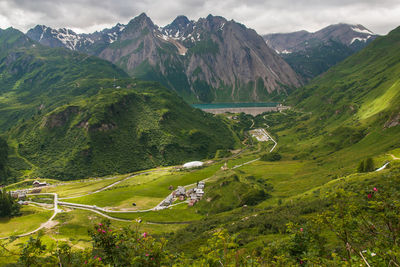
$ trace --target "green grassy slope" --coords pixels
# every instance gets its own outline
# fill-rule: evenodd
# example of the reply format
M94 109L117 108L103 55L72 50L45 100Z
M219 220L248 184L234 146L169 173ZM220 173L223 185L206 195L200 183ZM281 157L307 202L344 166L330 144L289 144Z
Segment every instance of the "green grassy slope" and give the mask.
M127 74L112 64L100 59L62 49L46 48L34 43L27 45L18 45L10 49L0 60L0 130L7 135L13 148L12 157L16 157L15 164L32 170L25 175L66 179L129 172L161 165L176 164L191 160L212 157L217 149L233 148L235 144L234 134L223 121L199 110L193 109L174 93L162 87L157 83L147 83L129 78ZM22 38L23 34L13 30L13 34ZM9 35L4 41L11 39Z
M307 111L312 111L317 118L323 120L325 125L335 122L344 122L347 124L354 124L355 121L361 124L371 124L376 122L382 126L395 114L399 112L400 92L399 94L400 64L400 53L398 48L400 43L400 27L391 32L386 36L378 38L364 49L358 53L348 58L343 62L332 68L321 76L313 80L309 85L292 96L293 102L299 102L298 106Z

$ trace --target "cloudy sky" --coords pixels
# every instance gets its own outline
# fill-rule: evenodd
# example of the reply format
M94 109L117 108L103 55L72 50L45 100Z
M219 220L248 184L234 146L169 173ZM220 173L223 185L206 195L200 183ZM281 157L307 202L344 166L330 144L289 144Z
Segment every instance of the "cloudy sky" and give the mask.
M262 34L276 32L289 32L304 29L310 31L314 31L331 24L342 22L354 24L361 24L376 33L383 34L400 25L400 0L272 0L144 0L0 0L0 28L6 28L10 26L25 31L37 24L42 24L56 28L67 27L79 32L90 32L112 26L119 22L125 24L132 18L144 12L159 26L164 26L169 23L178 15L184 14L190 19L196 20L209 14L218 15L240 22Z

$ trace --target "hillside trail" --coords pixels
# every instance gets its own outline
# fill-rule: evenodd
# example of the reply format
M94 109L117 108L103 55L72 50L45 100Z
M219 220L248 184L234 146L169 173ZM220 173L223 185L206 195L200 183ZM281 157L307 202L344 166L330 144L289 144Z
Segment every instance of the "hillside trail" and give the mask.
M400 158L399 158L392 154L387 154L389 155L395 160L400 160Z

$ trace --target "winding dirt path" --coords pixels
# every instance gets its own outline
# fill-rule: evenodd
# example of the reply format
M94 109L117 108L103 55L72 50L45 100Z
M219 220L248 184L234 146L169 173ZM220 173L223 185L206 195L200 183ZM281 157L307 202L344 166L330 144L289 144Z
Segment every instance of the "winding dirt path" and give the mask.
M40 227L30 232L19 235L14 236L19 238L27 236L35 233L39 231L44 228L50 228L55 225L54 221L53 220L60 211L58 208L58 195L55 193L39 193L37 194L28 194L28 196L31 195L53 195L54 197L54 203L53 214L49 219L49 220L43 223L42 223ZM4 240L9 238L12 236L7 236L9 237L4 237L0 238L0 240Z

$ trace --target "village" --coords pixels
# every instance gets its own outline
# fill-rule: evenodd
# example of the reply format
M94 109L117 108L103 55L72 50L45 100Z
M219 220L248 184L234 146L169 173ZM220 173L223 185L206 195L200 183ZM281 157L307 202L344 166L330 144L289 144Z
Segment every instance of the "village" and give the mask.
M205 181L197 182L196 186L197 187L186 190L187 189L183 186L178 186L178 188L171 193L168 197L164 199L160 206L164 208L169 206L173 204L176 200L183 201L187 200L188 206L194 206L197 202L201 200L204 194ZM173 191L173 189L172 185L168 188Z
M27 194L37 194L41 192L41 187L48 186L49 184L45 182L41 182L36 180L36 181L33 182L32 185L34 188L28 189L24 189L12 191L10 193L13 198L19 200L18 203L22 205L28 205L28 202L24 200L26 200Z

